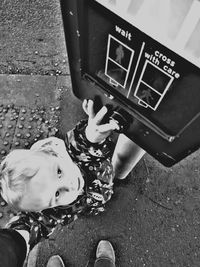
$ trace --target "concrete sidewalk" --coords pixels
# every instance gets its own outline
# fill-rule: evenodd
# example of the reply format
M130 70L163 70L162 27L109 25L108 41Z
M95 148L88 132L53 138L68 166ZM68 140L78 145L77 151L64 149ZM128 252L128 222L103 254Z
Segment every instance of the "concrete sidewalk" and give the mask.
M172 168L165 168L150 156L146 154L126 180L115 183L115 192L113 198L108 204L105 212L95 217L89 217L80 219L68 226L58 228L50 238L40 244L38 249L32 255L29 267L33 267L37 258L36 267L45 266L49 257L54 254L61 255L67 266L81 267L86 265L90 258L94 259L96 246L99 240L104 239L111 241L115 249L117 266L123 267L134 266L140 267L145 266L167 266L187 266L196 267L200 265L200 169L199 164L200 152L198 151ZM42 109L49 111L58 106L61 114L58 119L59 130L62 134L73 127L84 115L81 108L81 102L72 95L70 76L0 75L0 104L7 108L5 117L9 118L8 110L17 107L36 111ZM1 228L13 213L3 202L0 209L3 217L0 221ZM0 133L2 138L7 130L3 128ZM3 120L4 126L8 127L9 123ZM19 125L20 115L15 125ZM2 139L1 144L6 140ZM18 132L14 131L14 136Z

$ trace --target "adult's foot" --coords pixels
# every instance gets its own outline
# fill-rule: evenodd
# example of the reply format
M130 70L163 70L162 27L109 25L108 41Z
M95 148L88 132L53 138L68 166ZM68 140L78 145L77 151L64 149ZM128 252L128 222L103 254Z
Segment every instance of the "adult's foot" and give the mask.
M114 267L115 265L115 253L112 245L109 241L105 240L101 240L98 245L97 247L96 254L96 260L95 262L101 261L103 260L111 262Z
M65 267L64 263L62 259L59 255L53 255L55 256L51 256L48 261L46 267Z

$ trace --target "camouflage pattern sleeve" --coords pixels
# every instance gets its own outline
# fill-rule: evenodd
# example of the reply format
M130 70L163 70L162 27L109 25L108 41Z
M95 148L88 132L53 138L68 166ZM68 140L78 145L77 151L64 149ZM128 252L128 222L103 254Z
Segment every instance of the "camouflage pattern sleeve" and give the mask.
M68 132L66 135L65 141L68 151L72 157L76 160L87 162L103 160L107 159L111 159L114 149L114 143L110 137L106 138L103 142L99 143L92 143L88 141L85 135L85 129L87 125L87 121L86 120L82 120L77 124L75 128Z

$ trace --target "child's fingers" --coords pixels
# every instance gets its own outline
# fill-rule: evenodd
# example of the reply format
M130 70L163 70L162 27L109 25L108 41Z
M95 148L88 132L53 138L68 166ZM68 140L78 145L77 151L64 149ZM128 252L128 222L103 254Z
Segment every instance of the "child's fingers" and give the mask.
M107 112L107 109L104 105L98 112L95 117L94 120L94 121L96 124L100 123L103 118Z
M93 119L95 117L94 108L94 102L92 100L88 100L87 103L87 113L89 117L89 119Z
M112 119L109 123L101 125L98 126L98 131L101 133L103 133L115 130L119 130L120 128L118 124L113 120Z
M85 113L88 114L87 107L87 102L89 102L85 99L84 98L82 105L82 107Z
M93 106L94 104L92 100L90 100L84 99L82 105L82 107L84 111L89 117L89 119L91 119L95 116Z

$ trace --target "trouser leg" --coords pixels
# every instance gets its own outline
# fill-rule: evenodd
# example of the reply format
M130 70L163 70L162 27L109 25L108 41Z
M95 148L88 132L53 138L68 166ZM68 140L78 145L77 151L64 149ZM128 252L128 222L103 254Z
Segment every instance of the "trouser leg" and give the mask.
M26 257L27 248L26 247L26 243L22 236L16 231L8 229L0 229L0 267L22 267L25 259Z
M108 259L99 259L95 261L94 267L115 267L116 265Z

